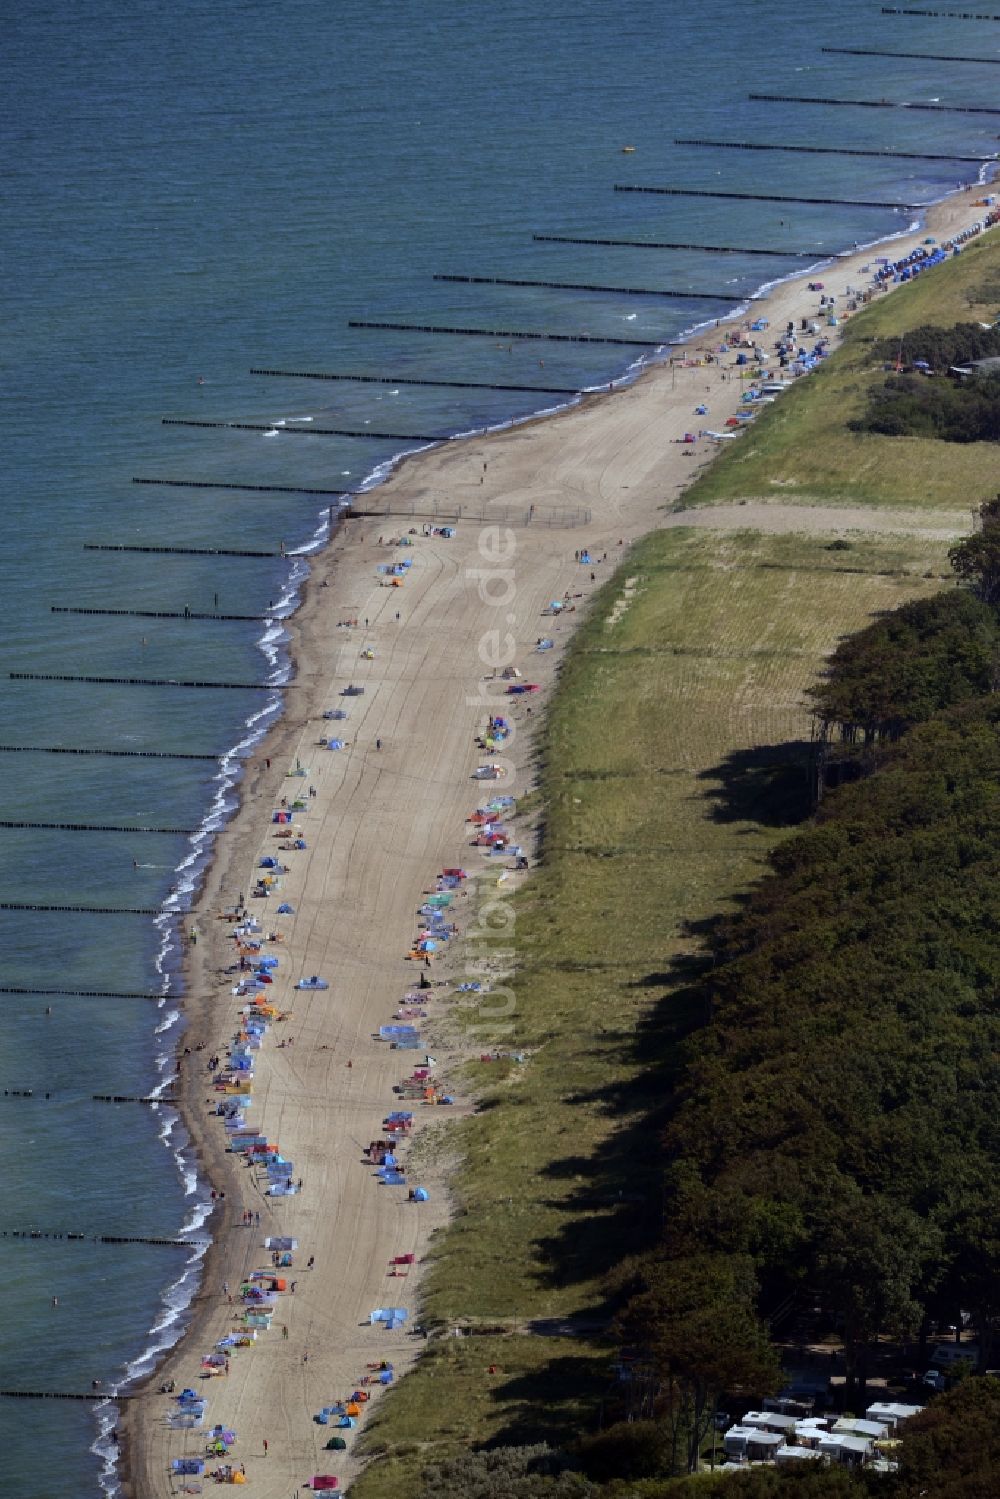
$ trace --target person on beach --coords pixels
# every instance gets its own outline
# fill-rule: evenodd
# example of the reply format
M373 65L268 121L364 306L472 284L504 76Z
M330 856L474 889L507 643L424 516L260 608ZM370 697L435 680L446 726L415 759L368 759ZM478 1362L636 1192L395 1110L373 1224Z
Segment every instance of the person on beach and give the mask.
M268 1452L268 1441L265 1437L262 1442L263 1450L263 1454L266 1459Z

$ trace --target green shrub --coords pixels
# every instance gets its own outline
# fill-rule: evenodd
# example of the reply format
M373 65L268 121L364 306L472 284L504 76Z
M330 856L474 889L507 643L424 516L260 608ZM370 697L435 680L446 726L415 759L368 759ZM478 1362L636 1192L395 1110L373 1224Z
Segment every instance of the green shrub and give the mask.
M614 1479L637 1480L669 1472L670 1444L661 1425L656 1421L618 1422L600 1433L584 1438L579 1447L580 1461L587 1476L599 1482L608 1482Z

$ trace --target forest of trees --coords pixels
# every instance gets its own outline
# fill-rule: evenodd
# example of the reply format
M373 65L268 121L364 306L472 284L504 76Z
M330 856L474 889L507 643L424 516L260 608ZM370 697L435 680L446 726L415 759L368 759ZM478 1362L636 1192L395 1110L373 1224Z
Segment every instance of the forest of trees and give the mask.
M758 1399L782 1383L766 1320L777 1306L796 1305L844 1343L848 1408L863 1400L872 1346L880 1335L919 1340L933 1325L971 1316L983 1369L1000 1360L993 1332L1000 1314L1000 1109L1000 695L995 691L1000 665L1000 498L981 507L982 529L952 551L953 566L967 587L906 605L842 644L814 695L817 714L845 736L882 745L857 779L826 797L811 824L776 848L771 871L710 937L712 961L682 1000L707 1019L687 1040L664 1135L664 1229L656 1249L618 1269L608 1291L618 1299L616 1338L653 1384L649 1418L586 1440L569 1457L548 1453L473 1456L428 1475L425 1495L636 1495L654 1499L681 1492L667 1475L692 1471L721 1402ZM831 1470L690 1478L685 1493L727 1496L950 1496L973 1499L995 1493L1000 1460L1000 1381L973 1377L937 1402L905 1438L900 1474L880 1478Z
M791 1471L761 1465L734 1473L704 1472L684 1478L663 1477L667 1452L655 1422L636 1423L583 1442L574 1453L553 1451L545 1446L499 1448L465 1455L426 1470L420 1499L995 1499L1000 1468L1000 1379L983 1378L964 1381L907 1424L905 1439L897 1450L899 1469L894 1475L809 1464Z
M1000 326L985 327L978 321L949 326L930 324L921 325L903 335L873 340L867 352L867 358L894 368L898 362L909 366L920 360L934 370L940 371L978 359L1000 356Z
M973 376L960 380L945 378L928 379L925 374L909 372L913 366L944 377L953 366L1000 355L1000 329L967 322L950 328L924 324L906 335L905 340L878 340L871 346L875 359L896 372L870 391L866 413L848 423L852 430L891 436L920 436L954 442L997 441L1000 437L1000 375Z
M891 375L870 393L864 416L850 420L849 429L891 437L912 436L962 443L1000 440L1000 376L990 375L930 379L916 374L900 373Z

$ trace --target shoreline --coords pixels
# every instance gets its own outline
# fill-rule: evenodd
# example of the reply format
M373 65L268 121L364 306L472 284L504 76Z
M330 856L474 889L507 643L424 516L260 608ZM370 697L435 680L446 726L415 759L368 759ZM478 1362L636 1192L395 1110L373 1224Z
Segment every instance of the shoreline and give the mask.
M663 357L614 383L614 402L604 390L585 394L561 408L462 439L453 439L398 459L377 489L388 505L395 496L414 504L428 491L420 483L441 487L458 497L481 489L483 510L504 505L505 487L497 492L493 473L488 486L474 484L474 474L480 466L503 464L515 469L516 493L543 495L548 484L558 503L572 509L587 490L579 469L588 469L588 443L583 442L580 457L565 450L563 433L554 420L577 421L585 428L600 425L612 447L617 446L620 472L607 474L612 490L606 494L601 475L591 496L606 508L577 531L557 530L527 533L549 547L524 564L526 590L537 600L555 594L556 580L574 579L570 540L573 534L600 552L621 532L635 538L656 524L657 513L689 483L713 453L699 445L695 464L674 462L689 455L672 433L689 421L696 383L701 393L706 379L712 388L712 420L718 424L726 419L720 403L738 404L739 381L719 382L720 365L683 371L682 390L662 389L670 373L667 351ZM234 905L239 889L245 889L255 855L271 830L258 803L266 800L273 808L285 786L285 767L296 756L330 693L330 661L361 643L359 635L338 630L329 602L340 598L339 583L371 591L372 562L388 556L377 549L371 533L389 521L376 515L342 522L332 540L319 551L305 554L312 570L302 589L301 604L285 625L291 636L287 650L293 678L301 689L247 761L237 788L239 808L229 822L225 851L217 848L202 876L192 908L182 920L198 928L202 938L195 949L184 947L182 1001L186 1025L182 1036L194 1064L197 1045L204 1041L206 1048L221 1046L233 1023L226 986L220 990L212 975L222 956L231 954L222 935L223 925L212 916L218 908ZM152 1428L159 1413L155 1407L154 1386L190 1359L191 1345L200 1338L207 1349L214 1339L208 1328L219 1319L218 1283L243 1273L248 1245L232 1221L232 1208L247 1201L246 1173L238 1171L235 1157L225 1154L225 1139L216 1119L205 1122L203 1102L207 1079L190 1063L181 1070L181 1114L200 1176L225 1193L226 1210L217 1206L206 1224L213 1241L204 1258L201 1283L186 1315L190 1319L182 1336L137 1392L141 1397L126 1408L119 1427L124 1432L123 1464L127 1464L125 1493L168 1492L163 1465L153 1472L156 1455L161 1445ZM801 304L808 270L777 284L767 296L751 303L755 316L773 314L770 344L780 321L775 311L787 303ZM637 462L637 477L646 490L641 497L624 498L621 472L630 472L630 460L619 451L633 441L636 427L646 435L655 417L658 432L648 434L656 452L645 455L645 467ZM980 183L940 201L926 216L927 227L936 227L936 220L954 218L951 232L974 215L970 206L984 189ZM874 258L874 246L830 260L827 275L839 279L834 289L840 296L840 275L856 276L856 266ZM303 1480L304 1470L293 1477L283 1463L268 1461L266 1493L272 1491L270 1484L292 1485ZM518 620L522 666L538 626L537 612ZM408 980L395 962L389 984L377 1000L385 1019L394 1000L390 995ZM469 544L463 535L451 558L442 546L439 572L448 573L452 561L469 560ZM441 829L443 845L468 847L464 823ZM541 432L556 434L542 443L550 450L537 464L524 452ZM702 324L676 351L710 343L714 329ZM461 800L471 809L476 788L468 780L451 790L451 801ZM904 245L919 244L922 228L879 243L902 250ZM353 1034L359 1045L370 1015L358 1001ZM532 662L531 674L551 680L558 651L553 651L543 670ZM473 653L460 672L472 684L482 673ZM259 1346L242 1362L254 1371L269 1355ZM420 883L401 898L402 907L412 912L419 898ZM260 1072L271 1073L275 1063L274 1051L265 1045ZM733 314L714 323L722 335L746 313ZM597 587L620 561L622 553L612 552ZM381 940L379 911L372 906L368 920ZM321 798L333 812L338 787L330 787L329 799L321 788ZM215 1420L217 1384L210 1385L210 1422ZM611 428L632 428L623 432L624 445L607 434ZM462 763L471 757L470 741L460 743ZM428 862L421 877L423 885L432 879L435 869ZM423 600L428 614L439 606L436 596ZM393 1069L384 1052L378 1060L383 1073ZM308 1424L307 1405L297 1408L301 1425ZM291 1352L303 1349L303 1335L297 1333ZM392 1095L379 1097L378 1109L390 1106ZM321 1017L316 1022L316 1035L327 1034ZM340 601L341 612L353 608L346 597ZM564 624L558 641L561 646L569 634ZM470 640L480 621L469 620ZM424 633L436 634L434 622L429 620ZM416 1280L406 1286L411 1303ZM409 581L401 600L408 607ZM386 1347L381 1334L373 1349ZM367 1067L374 1083L378 1067ZM323 1279L338 1272L329 1265ZM430 548L413 548L422 557ZM381 688L386 677L375 672ZM336 587L338 592L326 595L324 589ZM310 819L305 822L312 846ZM301 1469L302 1457L296 1452L295 1461ZM324 1102L328 1113L332 1102L328 1096ZM254 1481L264 1478L257 1467ZM335 1044L343 1040L341 1025ZM254 1253L260 1248L254 1234ZM383 858L393 856L388 846Z

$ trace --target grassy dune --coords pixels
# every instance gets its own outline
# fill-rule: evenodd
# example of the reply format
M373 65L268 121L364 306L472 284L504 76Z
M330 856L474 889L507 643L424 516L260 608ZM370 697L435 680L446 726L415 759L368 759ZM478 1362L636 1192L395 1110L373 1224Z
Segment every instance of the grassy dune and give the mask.
M812 378L802 381L759 417L745 437L731 447L683 497L685 507L749 497L805 504L846 503L964 511L996 490L990 444L948 444L921 438L893 438L847 432L846 423L863 411L870 386L885 378L881 368L873 367L868 351L872 338L897 337L924 323L947 325L962 321L993 321L1000 313L1000 275L996 270L996 235L972 243L957 259L930 270L849 321L843 350ZM834 270L830 284L840 289Z

